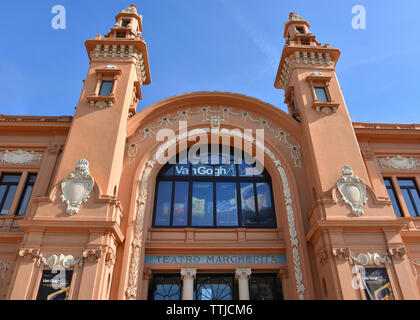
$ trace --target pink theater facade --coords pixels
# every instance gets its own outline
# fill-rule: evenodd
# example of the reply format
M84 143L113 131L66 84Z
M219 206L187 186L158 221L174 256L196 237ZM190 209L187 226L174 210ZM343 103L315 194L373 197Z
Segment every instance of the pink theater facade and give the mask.
M142 18L134 5L116 15L116 24L107 35L87 40L85 44L90 64L74 117L9 116L0 114L0 300L90 299L256 300L301 299L418 299L420 295L420 125L351 123L335 70L341 52L328 44L322 45L310 31L308 21L291 12L284 30L285 43L274 84L275 88L284 90L288 113L260 100L240 94L220 92L195 92L167 98L137 112L143 86L151 83L146 44L142 37ZM218 147L215 153L199 149L196 163L185 156L195 145ZM243 161L250 153L263 165L263 171ZM256 136L263 129L263 138Z

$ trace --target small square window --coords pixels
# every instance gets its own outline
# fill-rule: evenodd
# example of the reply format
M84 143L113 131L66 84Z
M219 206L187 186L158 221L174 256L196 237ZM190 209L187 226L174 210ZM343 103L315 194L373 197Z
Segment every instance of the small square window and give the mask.
M314 88L316 95L317 99L322 102L328 102L328 99L325 88L323 87L316 87Z
M128 27L131 22L131 20L129 19L123 19L121 25L123 27Z
M299 33L300 33L304 34L305 32L304 27L296 27L296 31Z
M110 95L112 91L113 85L113 81L102 81L102 84L100 89L99 96L110 96Z
M307 39L301 39L301 44L304 45L310 45L310 41Z
M116 38L125 38L126 37L126 33L124 32L117 32L116 36L118 37Z

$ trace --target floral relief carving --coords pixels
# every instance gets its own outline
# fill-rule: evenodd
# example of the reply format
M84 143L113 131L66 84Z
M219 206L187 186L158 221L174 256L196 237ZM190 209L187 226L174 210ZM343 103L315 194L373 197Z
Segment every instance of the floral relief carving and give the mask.
M101 249L87 249L89 250L85 250L82 255L85 262L89 262L93 263L98 262L101 257L103 253Z
M87 201L93 188L94 183L94 179L91 177L89 169L89 162L85 159L81 159L76 166L75 171L71 172L67 177L62 180L61 184L61 188L63 193L61 196L61 200L67 204L67 208L66 210L69 215L73 215L79 211L79 207L83 202Z
M42 154L34 151L30 151L30 152L21 149L12 151L6 150L0 153L0 160L5 163L12 164L27 164L33 162L40 162L42 158Z
M382 168L391 168L399 170L407 170L416 169L418 165L419 167L420 165L420 159L416 159L412 157L407 158L401 155L395 155L397 156L389 157L389 156L384 159L380 159L380 163Z
M347 204L351 206L352 212L357 216L363 215L363 206L367 203L366 190L366 185L361 179L354 175L351 166L345 165L342 169L342 175L337 182L336 185L342 197L343 201Z

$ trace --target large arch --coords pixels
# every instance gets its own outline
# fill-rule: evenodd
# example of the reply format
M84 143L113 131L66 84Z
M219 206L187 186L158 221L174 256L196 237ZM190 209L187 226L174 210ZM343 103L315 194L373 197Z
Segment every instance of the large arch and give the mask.
M154 181L163 164L156 162L156 156L164 146L173 143L181 146L188 136L177 134L174 141L160 142L150 139L155 133L148 134L143 130L148 127L152 130L170 126L171 122L181 119L192 120L188 125L188 132L198 129L210 132L209 122L202 118L213 113L221 116L238 117L241 121L220 122L220 132L224 134L238 134L234 129L245 129L247 124L252 124L254 128L271 128L270 133L262 143L242 133L242 138L252 143L258 151L264 154L265 167L272 177L274 190L276 194L276 213L282 224L288 228L285 238L288 247L286 251L289 272L295 288L292 298L305 299L312 295L309 265L305 238L303 229L294 171L301 170L300 157L300 148L294 135L284 130L285 127L292 130L297 126L283 112L272 106L252 98L234 94L216 93L196 93L171 98L145 109L143 117L134 118L128 129L132 136L128 139L126 163L131 168L132 178L131 185L137 187L132 190L130 208L126 241L123 257L119 295L125 295L120 298L135 299L138 292L139 275L142 270L141 261L144 256L145 244L144 238L153 207ZM254 111L263 109L271 121L265 120L259 112ZM135 148L136 141L141 141ZM146 149L150 152L140 152Z

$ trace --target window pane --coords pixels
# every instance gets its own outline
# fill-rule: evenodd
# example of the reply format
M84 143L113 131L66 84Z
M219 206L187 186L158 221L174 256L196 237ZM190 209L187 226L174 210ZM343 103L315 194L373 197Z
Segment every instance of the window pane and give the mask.
M165 176L173 176L174 174L174 165L171 165L163 169L162 170L159 174Z
M100 91L99 96L109 96L112 90L113 85L113 81L102 81L102 83Z
M257 223L256 213L255 200L254 187L253 183L241 183L240 186L241 197L242 217L242 224L245 225L252 225Z
M37 175L38 174L29 174L29 175L28 179L27 184L30 184L34 185L36 181Z
M389 188L390 189L387 189L389 196L391 200L394 211L397 216L402 217L402 216L398 201L396 197L395 193L393 189Z
M2 177L1 182L14 183L18 184L21 176L21 174L4 174Z
M188 222L188 203L189 183L187 182L175 182L174 208L173 223L174 226L186 226Z
M217 222L217 226L238 226L237 196L236 189L236 183L225 182L227 183L216 183L216 206Z
M30 198L32 192L33 186L31 185L27 185L25 188L25 189L20 201L19 208L16 214L19 215L24 215Z
M155 225L160 226L169 226L170 222L171 207L172 193L172 182L164 181L159 182L157 200L155 218Z
M316 94L318 100L322 102L328 102L328 99L326 93L325 88L321 87L314 87Z
M194 182L192 189L192 226L213 226L213 183L205 182Z
M409 187L416 188L416 185L413 179L398 179L398 180L400 187Z
M16 192L17 186L15 185L11 185L6 192L5 200L1 209L0 214L5 215L3 214L8 214L13 200Z
M233 300L233 284L234 282L233 277L226 277L214 275L210 276L197 276L197 283L195 296L197 300Z
M417 214L412 201L410 197L410 191L407 189L401 189L403 195L408 209L411 216L415 217Z
M385 185L386 187L390 187L393 188L392 182L391 179L387 178L384 178Z
M179 275L174 275L172 276L154 276L152 281L150 281L149 294L149 300L182 300L182 284L181 279Z
M249 280L249 286L250 300L283 300L282 293L281 280L275 274L271 275L269 274L263 275L258 274L250 276L252 277Z
M270 190L269 184L267 183L258 183L256 184L257 188L257 197L259 216L259 223L262 224L272 224L274 220L274 211L272 205Z

